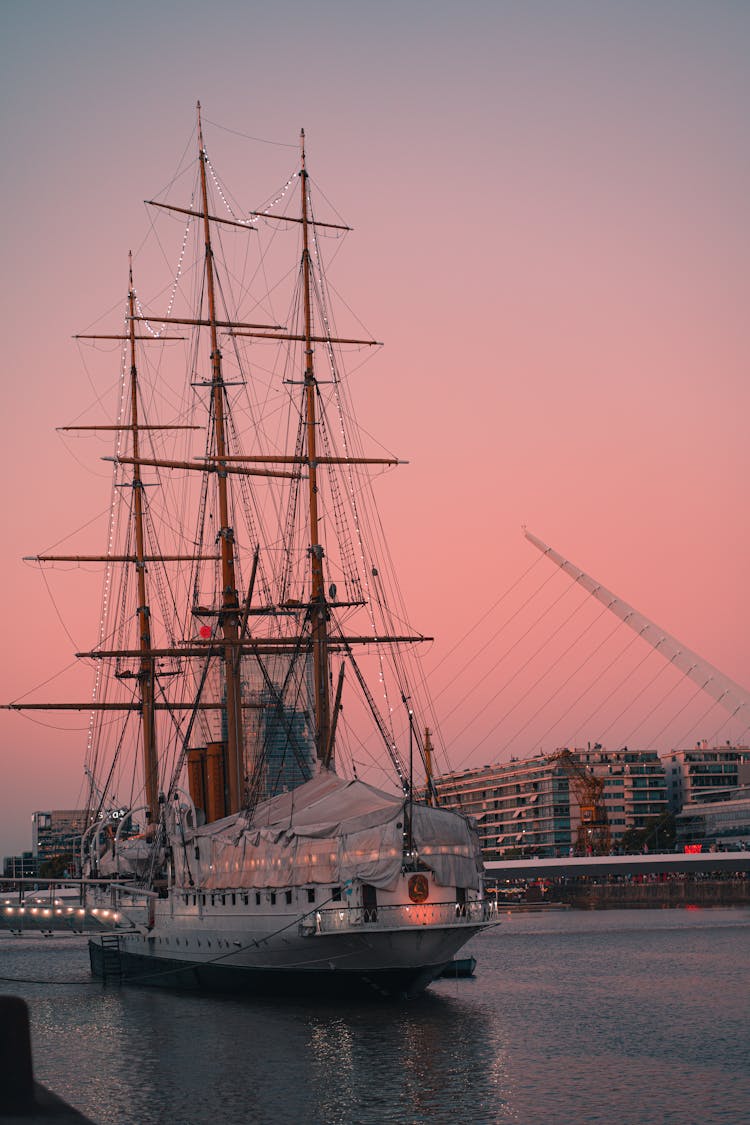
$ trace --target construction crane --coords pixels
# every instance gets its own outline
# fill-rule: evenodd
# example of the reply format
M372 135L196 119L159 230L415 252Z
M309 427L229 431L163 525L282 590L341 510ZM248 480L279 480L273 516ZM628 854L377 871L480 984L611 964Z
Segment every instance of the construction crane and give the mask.
M605 805L603 799L604 779L596 776L580 762L570 750L565 748L548 757L548 763L559 763L567 774L570 786L575 796L579 807L580 819L575 850L577 855L603 855L609 853L611 842L610 832Z

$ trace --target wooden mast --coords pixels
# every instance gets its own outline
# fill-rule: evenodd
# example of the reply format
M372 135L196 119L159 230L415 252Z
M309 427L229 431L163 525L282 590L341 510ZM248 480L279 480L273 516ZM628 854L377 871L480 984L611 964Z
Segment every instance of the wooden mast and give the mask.
M311 292L311 262L309 246L309 225L304 128L300 133L301 165L300 171L302 230L303 239L302 266L304 313L304 385L310 533L311 605L311 620L313 647L313 667L316 725L316 755L320 762L327 763L332 749L329 745L331 719L330 710L328 612L325 593L323 564L324 552L319 536L317 457L316 382L314 373Z
M225 458L228 451L226 439L222 361L218 340L218 324L216 312L214 267L208 201L206 167L207 156L203 142L200 106L198 101L197 109L200 175L205 243L205 269L211 344L211 381L216 453L219 469L217 473L220 529L218 534L221 554L222 600L220 620L223 638L226 643L224 653L227 735L225 766L227 804L226 814L238 812L244 800L244 749L239 662L234 659L234 648L239 636L239 602L235 576L234 532L229 520L229 497Z
M138 384L135 336L135 298L132 269L132 255L129 255L129 289L128 296L129 318L131 421L133 457L133 511L135 538L134 558L137 580L137 603L136 612L139 628L140 663L138 677L139 681L145 793L148 822L154 825L158 819L158 760L154 714L155 691L154 674L154 660L151 649L150 608L147 600L146 579L146 560L143 513L143 488L139 460L140 456L138 406Z
M431 806L435 805L433 774L431 732L429 728L425 727L424 744L424 749L426 776L426 803Z

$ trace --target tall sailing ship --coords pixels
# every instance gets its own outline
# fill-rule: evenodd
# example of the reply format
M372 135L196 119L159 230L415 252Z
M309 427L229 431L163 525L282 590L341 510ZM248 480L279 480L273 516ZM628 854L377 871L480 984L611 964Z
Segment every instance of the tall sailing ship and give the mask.
M488 922L477 835L466 818L436 806L430 775L429 710L413 648L427 638L408 628L373 498L373 476L398 463L396 456L369 454L356 427L343 360L377 345L367 334L338 335L323 266L322 241L346 234L344 222L316 218L302 133L298 166L267 202L251 211L240 211L207 155L199 107L193 197L150 205L179 231L176 269L165 312L144 309L131 270L122 331L81 336L82 346L117 348L122 357L117 416L111 424L76 427L114 435L112 507L107 549L102 555L37 555L39 562L98 562L105 567L101 631L96 647L80 656L94 662L95 678L88 747L90 826L84 835L81 860L92 908L115 910L119 928L90 940L91 970L148 985L269 992L416 994L437 977L469 938ZM290 234L296 246L285 315L273 315L282 287L270 278L270 261ZM395 784L382 790L357 778L357 763L383 754ZM175 351L186 357L187 378L180 387L171 373ZM189 246L197 248L195 266L187 267ZM157 403L172 416L153 417Z

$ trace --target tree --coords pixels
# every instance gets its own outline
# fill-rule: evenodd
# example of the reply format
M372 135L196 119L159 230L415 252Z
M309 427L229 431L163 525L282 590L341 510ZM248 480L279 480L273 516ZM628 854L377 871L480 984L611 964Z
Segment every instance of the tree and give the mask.
M623 853L632 854L643 852L646 848L656 851L673 851L675 846L676 832L675 817L670 813L663 813L662 815L651 817L642 828L630 828L623 835L621 843Z
M56 878L64 876L67 872L71 872L75 870L75 856L71 853L56 856L44 861L40 864L38 873L41 878Z

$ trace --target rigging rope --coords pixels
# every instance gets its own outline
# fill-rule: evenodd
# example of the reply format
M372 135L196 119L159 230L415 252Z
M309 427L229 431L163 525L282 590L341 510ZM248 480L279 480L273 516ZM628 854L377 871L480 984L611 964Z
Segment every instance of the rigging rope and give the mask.
M554 669L557 662L569 653L574 646L582 639L597 620L603 616L606 610L601 610L594 622L587 624L574 640L567 647L556 661L542 673L516 701L512 707L505 713L476 746L481 746L486 740L529 695ZM492 698L492 702L531 662L547 644L547 638L542 644L516 671L504 684L500 690ZM550 639L559 633L585 605L584 601L570 613L551 635ZM506 750L512 742L529 724L527 723L517 731L505 745Z

